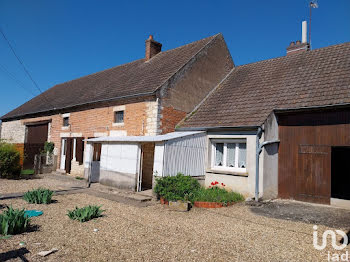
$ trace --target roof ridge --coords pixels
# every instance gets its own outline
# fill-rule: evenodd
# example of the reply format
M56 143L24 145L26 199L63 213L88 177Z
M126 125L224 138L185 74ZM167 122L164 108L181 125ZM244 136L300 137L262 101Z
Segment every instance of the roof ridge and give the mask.
M68 83L73 81L78 80L82 78L91 76L110 70L120 67L126 66L126 65L134 63L139 61L144 60L144 58L140 58L123 64L118 65L99 71L89 74L76 78L60 83L56 84L50 88L46 90L45 91L45 92L54 87L63 84ZM191 42L184 45L179 46L175 48L170 49L163 52L158 53L155 57L159 54L163 53L163 54L168 52L171 51L193 44L206 39L213 38L214 38L222 33L217 33L217 34L207 37ZM208 41L207 45L209 43Z
M345 43L336 44L328 46L317 48L318 49L309 50L306 52L302 52L295 54L292 55L294 56L288 56L286 55L273 58L271 58L254 62L249 63L240 65L236 67L242 67L254 64L257 64L265 62L270 62L274 60L277 60L289 57L301 56L302 55L313 53L316 51L322 50L330 48L333 48L337 46L345 45L350 44L350 42L343 42Z

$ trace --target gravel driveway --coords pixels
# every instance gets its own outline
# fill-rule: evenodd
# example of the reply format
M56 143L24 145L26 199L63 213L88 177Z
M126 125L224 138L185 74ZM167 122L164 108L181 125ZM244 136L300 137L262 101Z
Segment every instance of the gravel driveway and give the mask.
M8 239L0 240L0 261L22 261L20 256L30 261L326 261L328 249L321 251L314 250L312 243L313 225L299 221L295 222L258 215L251 211L251 207L244 204L238 204L232 207L210 210L193 208L190 212L183 213L170 211L158 204L142 208L126 205L85 194L54 196L57 202L49 205L36 205L28 204L21 199L1 200L0 205L12 205L19 208L32 209L36 208L44 211L44 215L32 219L32 224L37 226L36 231L14 236ZM89 204L103 205L105 216L95 220L84 223L69 220L65 210ZM58 247L59 251L45 258L38 257L37 252ZM18 246L21 241L27 242L25 247ZM327 227L320 225L319 230L323 232ZM94 233L95 228L100 231Z
M27 204L23 199L10 199L0 200L0 211L6 204L18 208L39 209L44 211L44 215L32 219L33 231L0 240L0 261L327 261L328 251L335 253L330 244L324 251L318 251L313 248L313 225L317 223L320 240L324 229L341 229L347 232L350 228L350 211L284 201L277 201L257 205L241 203L227 208L215 209L202 209L194 208L189 212L184 213L171 211L157 203L147 207L140 207L128 205L102 198L98 194L82 194L54 195L55 203L48 205L39 205ZM85 182L62 176L44 175L32 180L0 180L0 194L22 192L41 186L55 190L83 186ZM80 207L89 204L102 205L106 216L84 223L69 220L66 214L68 209L72 209L76 206ZM37 255L38 252L58 247L59 251L44 258ZM22 241L26 242L25 246L18 245ZM342 253L350 250L349 245Z

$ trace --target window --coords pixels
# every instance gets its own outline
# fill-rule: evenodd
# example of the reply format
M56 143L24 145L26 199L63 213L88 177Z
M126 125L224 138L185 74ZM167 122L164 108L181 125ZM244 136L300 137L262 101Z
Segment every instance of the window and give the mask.
M69 117L63 117L63 126L65 127L69 126Z
M230 170L245 171L246 165L246 140L239 140L229 139L225 140L219 139L214 139L216 140L211 140L212 144L212 168L215 169L215 168L220 169Z
M114 122L117 123L123 123L124 121L124 111L115 111L114 114Z

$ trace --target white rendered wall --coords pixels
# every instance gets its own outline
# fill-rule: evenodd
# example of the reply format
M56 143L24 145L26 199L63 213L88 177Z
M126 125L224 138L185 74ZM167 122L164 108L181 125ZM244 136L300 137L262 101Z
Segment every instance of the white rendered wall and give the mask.
M138 144L110 144L102 144L101 157L100 165L100 169L103 170L118 172L122 173L135 174L137 173L138 165L138 152L139 148Z
M163 176L163 164L164 146L164 142L155 144L154 158L154 162L153 171L154 176Z

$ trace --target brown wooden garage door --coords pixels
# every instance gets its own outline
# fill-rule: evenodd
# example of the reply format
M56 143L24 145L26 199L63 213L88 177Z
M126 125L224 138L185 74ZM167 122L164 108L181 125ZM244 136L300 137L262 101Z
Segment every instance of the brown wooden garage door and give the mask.
M47 141L48 135L48 124L46 121L45 123L33 124L27 125L26 142L24 145L24 149L25 157L24 161L23 166L25 169L29 169L33 168L34 164L34 158L36 154L40 153L41 150L43 150L45 142Z
M278 115L280 144L279 151L279 169L278 186L279 196L282 198L291 198L304 201L329 204L331 196L331 152L333 147L350 145L350 109L342 109L344 110L286 114Z

